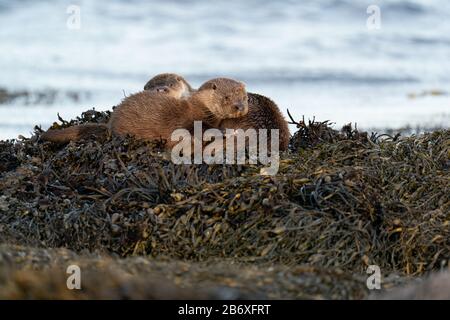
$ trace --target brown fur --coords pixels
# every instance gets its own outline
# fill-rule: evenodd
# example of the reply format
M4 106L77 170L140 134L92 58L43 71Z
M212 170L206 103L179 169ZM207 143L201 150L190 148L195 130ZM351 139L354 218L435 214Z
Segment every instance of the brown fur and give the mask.
M60 130L49 130L40 137L44 140L62 143L85 138L102 130L109 128L114 135L133 135L140 139L152 140L157 139L165 139L168 143L165 147L171 147L170 137L173 131L180 128L191 130L195 121L202 121L208 126L217 127L222 120L230 118L240 117L248 113L247 95L243 84L234 80L223 78L219 78L208 81L196 92L186 99L177 99L169 95L160 94L153 91L144 91L127 97L114 111L108 124L104 125L87 124Z
M175 142L169 141L173 131L182 128L193 130L194 121L202 121L208 126L217 127L221 120L229 118L240 117L248 113L247 97L244 85L236 81L223 78L217 78L209 81L202 85L199 90L186 99L178 99L165 95L160 95L150 91L141 92L127 98L113 113L110 123L112 132L119 135L132 134L138 138L148 140L161 138L167 140L167 147L171 147Z
M41 135L41 139L45 141L49 141L57 143L67 143L71 141L78 140L92 136L96 136L96 137L108 134L109 125L107 124L86 123L88 124L81 124L83 125L74 126L59 130L50 130L46 132Z
M248 114L240 118L228 119L222 121L218 128L223 130L228 129L241 129L245 130L250 129L279 129L279 149L283 151L287 150L289 145L290 135L288 124L275 102L265 96L253 93L248 93L248 101L249 109ZM146 90L154 90L159 86L167 84L163 81L173 81L174 74L172 77L160 77L158 81L148 82L144 88ZM195 90L188 84L190 92L195 92ZM268 137L270 140L270 130Z
M278 107L271 99L261 95L253 93L248 93L249 112L243 117L235 119L225 119L220 125L220 129L224 130L227 129L241 129L245 130L250 129L279 129L279 149L283 151L287 150L289 144L290 136L288 124ZM268 137L270 140L270 130L268 133Z
M178 99L183 98L189 97L194 91L188 82L181 76L177 74L169 73L162 73L164 74L159 74L148 81L144 87L144 91L145 90L164 93Z

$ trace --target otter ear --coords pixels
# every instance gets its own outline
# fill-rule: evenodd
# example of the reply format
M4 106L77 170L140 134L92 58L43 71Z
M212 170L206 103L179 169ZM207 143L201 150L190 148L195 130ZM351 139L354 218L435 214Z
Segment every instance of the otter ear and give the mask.
M176 80L178 81L182 81L180 77L177 77Z

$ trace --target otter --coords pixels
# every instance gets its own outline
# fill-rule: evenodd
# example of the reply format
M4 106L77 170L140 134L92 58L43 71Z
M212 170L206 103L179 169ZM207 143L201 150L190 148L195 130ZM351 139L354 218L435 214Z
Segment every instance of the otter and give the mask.
M217 128L222 130L229 129L244 129L242 130L253 129L257 130L260 129L279 129L279 147L281 151L287 150L289 145L290 135L288 124L280 110L274 101L262 95L248 92L248 113L240 118L226 119L221 122ZM173 81L173 79L161 77L158 82L150 80L144 87L144 90L158 90L158 88L166 86ZM190 94L196 91L183 79L186 84ZM270 130L269 132L268 139L270 139Z
M194 121L201 121L211 127L217 127L223 119L243 117L248 111L248 99L244 83L225 78L217 78L206 82L198 90L185 99L176 99L167 95L158 95L148 91L144 91L129 97L113 112L110 122L111 129L113 133L121 135L132 133L136 138L148 140L162 138L168 141L166 146L170 148L176 143L168 140L174 130L182 128L192 131L194 126Z
M144 87L144 90L152 91L167 94L173 97L178 99L185 98L189 97L194 91L188 82L181 76L177 74L171 73L162 73L164 74L159 74L148 81Z
M113 111L111 118L107 124L85 124L60 130L49 130L41 135L41 140L63 143L88 137L92 135L102 134L106 131L116 135L132 135L139 139L151 140L162 139L167 140L166 149L176 144L169 139L174 130L182 128L193 131L194 121L201 121L211 127L217 127L223 119L242 117L248 113L248 99L244 84L235 80L224 78L216 78L206 82L196 91L185 99L177 99L170 95L160 94L156 91L149 90L140 92L125 98L119 106Z
M241 129L245 130L250 129L268 129L268 138L270 141L270 129L279 129L279 149L283 151L287 150L289 144L290 136L288 124L275 102L265 96L253 93L248 93L248 101L249 109L247 114L240 118L223 120L220 125L221 129Z

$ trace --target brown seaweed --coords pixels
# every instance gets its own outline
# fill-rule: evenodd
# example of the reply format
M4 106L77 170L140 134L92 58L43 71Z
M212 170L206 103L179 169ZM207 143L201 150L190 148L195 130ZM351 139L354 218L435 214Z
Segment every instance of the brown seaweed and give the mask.
M191 263L208 263L213 259L224 259L250 266L272 265L293 268L304 266L326 270L338 269L347 274L364 273L368 265L379 265L383 273L418 276L447 266L450 253L450 129L403 137L363 133L349 124L339 131L332 129L329 122L304 121L294 122L298 128L291 140L289 152L281 154L280 172L274 177L261 176L257 165L230 166L224 165L175 165L165 156L161 141L145 142L128 137L105 137L101 140L89 139L60 146L39 142L40 128L36 128L34 137L27 139L0 142L0 242L43 248L66 248L79 252L103 252L124 258L139 255L187 260ZM52 125L57 128L88 122L106 122L110 114L91 111L72 121ZM364 297L352 294L341 297Z

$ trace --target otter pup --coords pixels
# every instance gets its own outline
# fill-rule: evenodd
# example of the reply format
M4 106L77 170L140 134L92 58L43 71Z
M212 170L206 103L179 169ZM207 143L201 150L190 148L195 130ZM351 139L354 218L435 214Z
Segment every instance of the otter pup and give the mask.
M172 131L181 128L192 130L195 121L202 121L208 126L217 127L222 120L244 116L248 111L248 99L244 83L225 78L217 78L206 82L198 90L185 99L177 99L170 95L163 94L153 91L145 91L134 94L124 99L120 105L114 110L108 124L87 124L75 126L60 130L50 130L41 135L41 139L49 141L63 143L88 137L92 134L96 135L109 130L112 134L121 135L131 134L140 139L152 140L157 139L163 139L167 141L166 147L171 148L175 142L169 142Z
M145 90L153 91L167 94L173 97L178 99L185 98L189 97L193 91L192 87L189 84L182 76L176 74L170 73L162 73L164 74L159 74L148 81L144 87L144 91Z
M219 124L218 128L222 130L229 129L241 129L245 130L250 129L269 129L268 139L270 140L270 129L279 129L279 146L280 150L284 151L288 149L290 136L288 124L278 107L272 100L262 95L248 92L248 113L240 118L226 119ZM164 87L174 82L173 77L180 77L176 75L172 75L172 77L168 76L159 78L159 81L153 81L156 77L152 79L144 86L144 90L156 91L160 87ZM182 78L188 89L190 94L196 91Z

